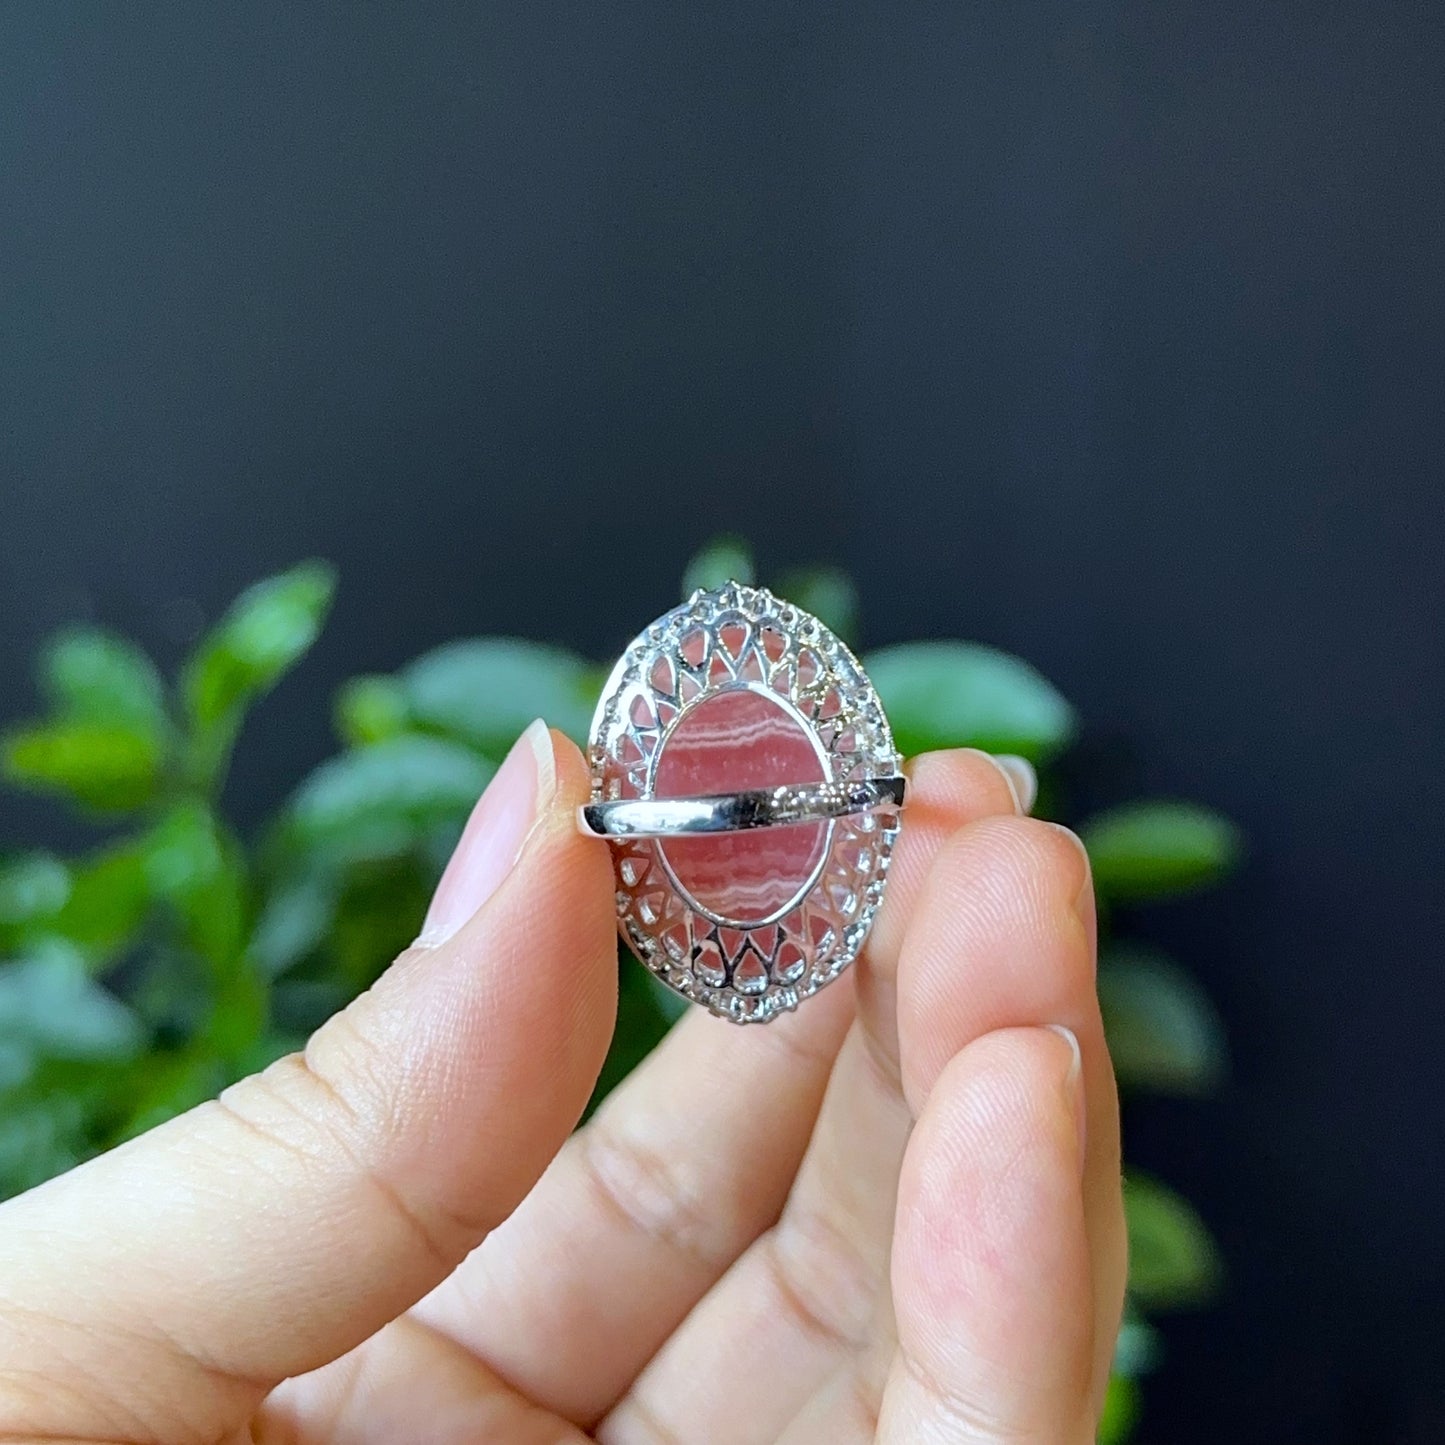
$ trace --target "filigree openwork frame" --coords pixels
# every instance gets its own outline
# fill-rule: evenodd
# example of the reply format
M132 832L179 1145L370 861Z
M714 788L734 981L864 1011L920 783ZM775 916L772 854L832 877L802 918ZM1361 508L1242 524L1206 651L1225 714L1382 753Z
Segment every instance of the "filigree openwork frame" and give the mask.
M900 762L882 706L867 676L849 649L818 618L764 590L732 582L712 591L700 591L645 629L624 652L611 673L593 719L589 748L594 800L651 799L658 760L673 729L692 708L721 692L743 688L765 693L783 706L811 738L827 778L838 783L897 773ZM636 954L670 989L736 1023L763 1022L791 1008L840 975L857 957L881 902L899 821L896 811L832 819L820 860L789 902L764 920L741 920L714 913L681 885L658 838L612 839L619 929Z

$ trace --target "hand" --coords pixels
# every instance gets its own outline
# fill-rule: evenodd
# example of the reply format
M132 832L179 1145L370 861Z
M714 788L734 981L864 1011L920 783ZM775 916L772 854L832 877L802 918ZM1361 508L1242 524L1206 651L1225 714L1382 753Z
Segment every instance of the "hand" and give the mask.
M616 968L612 881L606 847L573 827L588 781L577 749L534 724L483 796L436 894L421 941L297 1054L180 1118L0 1207L0 1440L339 1442L707 1442L1031 1442L1071 1445L1092 1441L1121 1307L1125 1267L1115 1091L1093 989L1094 917L1086 857L1072 834L1022 816L1010 776L984 753L956 752L918 758L886 903L860 964L791 1017L742 1031L693 1010L580 1132L571 1133L596 1079L612 1029Z

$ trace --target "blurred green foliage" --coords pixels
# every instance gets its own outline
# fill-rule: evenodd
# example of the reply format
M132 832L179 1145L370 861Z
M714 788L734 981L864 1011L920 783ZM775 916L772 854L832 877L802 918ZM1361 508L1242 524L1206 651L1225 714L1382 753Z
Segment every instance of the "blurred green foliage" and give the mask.
M58 795L108 825L106 840L78 858L33 851L0 857L0 1197L21 1190L188 1107L300 1044L313 1028L368 984L412 938L434 883L478 794L520 730L539 714L581 743L606 670L559 647L508 638L467 639L438 647L392 675L358 677L339 690L334 717L341 750L304 779L257 839L242 843L219 812L226 771L246 714L305 654L325 623L335 584L330 568L312 561L249 588L201 641L170 686L136 645L98 629L72 628L50 641L39 662L44 714L0 740L0 765L12 786ZM1026 662L975 642L929 641L890 646L864 656L905 753L965 745L1024 755L1045 769L1067 749L1079 728L1072 707ZM1201 1096L1218 1085L1228 1065L1223 1029L1205 994L1180 965L1153 950L1104 938L1099 977L1101 1002L1122 1088ZM1207 1300L1221 1273L1216 1250L1196 1212L1161 1182L1130 1171L1125 1193L1132 1254L1129 1304L1099 1438L1126 1439L1138 1412L1138 1385L1158 1353L1146 1315ZM1193 803L1144 799L1074 823L1089 846L1104 917L1117 924L1121 908L1193 892L1225 877L1240 857L1240 836L1228 821ZM652 1047L682 1006L643 969L623 961L617 1036L597 1091L600 1097ZM853 639L858 597L846 573L823 566L793 570L775 588ZM683 590L754 576L747 544L724 537L687 565ZM1046 770L1042 798L1059 796Z

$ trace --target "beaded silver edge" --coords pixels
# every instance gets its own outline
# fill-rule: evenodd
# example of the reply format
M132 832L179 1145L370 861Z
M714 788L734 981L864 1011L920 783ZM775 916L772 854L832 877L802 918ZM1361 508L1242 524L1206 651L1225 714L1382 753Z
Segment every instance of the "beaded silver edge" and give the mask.
M710 591L699 591L644 629L617 660L594 712L589 741L593 802L651 798L656 761L670 732L690 709L720 692L745 687L774 696L808 730L833 783L898 773L901 764L881 702L853 652L816 617L768 591L732 582ZM820 864L789 905L764 922L727 919L690 896L670 869L662 839L611 839L619 930L635 954L669 989L735 1023L767 1022L833 981L857 958L882 900L900 815L884 811L833 820Z

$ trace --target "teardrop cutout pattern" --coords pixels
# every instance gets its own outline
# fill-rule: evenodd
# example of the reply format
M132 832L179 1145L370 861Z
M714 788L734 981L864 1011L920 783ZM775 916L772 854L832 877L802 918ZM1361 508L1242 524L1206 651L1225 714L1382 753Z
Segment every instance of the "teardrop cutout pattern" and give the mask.
M895 773L901 765L879 699L852 653L818 619L764 590L731 583L711 592L700 592L644 630L618 661L594 718L589 751L594 798L650 798L659 756L668 735L690 708L726 689L751 688L784 699L820 739L828 772L835 780ZM764 926L740 927L687 902L671 884L657 839L613 840L619 929L639 958L669 987L725 1018L741 1023L765 1021L822 988L849 966L862 946L881 901L899 820L895 813L836 819L817 879L796 905Z

